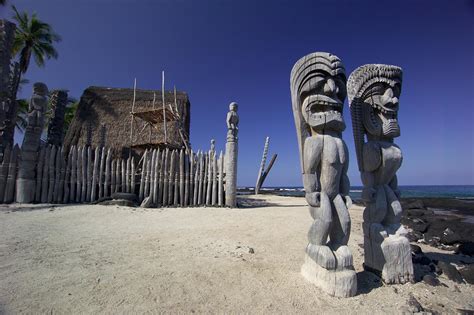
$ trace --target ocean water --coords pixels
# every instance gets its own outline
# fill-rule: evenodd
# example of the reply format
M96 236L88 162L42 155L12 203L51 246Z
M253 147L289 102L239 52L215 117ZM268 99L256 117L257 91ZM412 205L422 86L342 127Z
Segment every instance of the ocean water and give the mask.
M399 186L402 198L413 198L428 197L432 198L439 197L474 200L474 185L452 185L448 186L434 185L424 186L418 185L416 186ZM287 196L304 196L304 191L303 187L265 187L261 189L262 193L268 193ZM350 191L350 195L352 199L360 199L363 186L353 186ZM239 194L250 194L254 192L254 187L243 187L239 189Z

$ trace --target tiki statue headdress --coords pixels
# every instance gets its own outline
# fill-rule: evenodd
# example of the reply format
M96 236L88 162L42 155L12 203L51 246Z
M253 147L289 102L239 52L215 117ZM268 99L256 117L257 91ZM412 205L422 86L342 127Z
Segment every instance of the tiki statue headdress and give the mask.
M398 123L398 103L401 90L402 76L402 69L396 66L379 64L369 64L360 67L353 71L348 80L347 86L349 102L352 117L354 138L359 170L363 172L364 168L362 154L364 139L364 135L375 137L389 141L400 135L400 129Z
M325 129L333 129L342 131L346 128L342 117L343 103L346 96L346 91L345 84L346 78L344 66L339 58L332 54L324 52L316 52L307 55L297 61L291 72L290 84L293 110L298 139L299 149L301 160L301 168L304 169L302 155L305 139L311 135L312 131L323 133ZM321 90L327 89L324 78L331 75L331 83L334 93L325 93Z

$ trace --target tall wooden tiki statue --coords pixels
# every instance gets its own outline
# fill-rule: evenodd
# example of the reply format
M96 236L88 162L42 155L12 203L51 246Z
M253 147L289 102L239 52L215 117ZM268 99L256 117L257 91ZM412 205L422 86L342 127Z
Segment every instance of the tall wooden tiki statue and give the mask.
M317 52L305 56L296 62L292 70L290 79L293 112L295 121L304 186L311 216L314 220L308 233L308 242L304 263L301 270L304 277L331 295L346 297L355 295L357 289L356 274L352 265L353 257L347 245L350 233L350 218L348 210L352 203L349 194L350 184L347 176L348 162L348 151L341 134L346 129L342 114L344 101L346 97L346 78L343 64L338 57L329 53Z
M413 269L410 246L406 236L406 231L400 223L402 211L396 173L402 162L402 153L399 147L394 143L394 139L400 135L398 120L399 99L401 90L402 76L402 69L396 66L377 64L368 64L358 68L350 75L347 86L352 119L354 138L358 165L364 187L362 195L365 204L363 229L364 233L364 269L380 274L385 283L404 283L413 280Z

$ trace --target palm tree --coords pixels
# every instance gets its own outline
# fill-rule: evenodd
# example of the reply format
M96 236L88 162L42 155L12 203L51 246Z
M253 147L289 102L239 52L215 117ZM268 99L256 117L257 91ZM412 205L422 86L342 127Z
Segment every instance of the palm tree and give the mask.
M21 73L25 73L28 69L32 54L38 67L44 67L45 59L58 58L58 53L54 47L54 43L61 41L61 37L55 33L50 25L38 19L36 13L33 13L30 18L26 12L19 13L15 6L12 6L15 13L13 17L18 24L16 29L15 38L13 46L13 54L15 55L19 54L20 60L20 65Z

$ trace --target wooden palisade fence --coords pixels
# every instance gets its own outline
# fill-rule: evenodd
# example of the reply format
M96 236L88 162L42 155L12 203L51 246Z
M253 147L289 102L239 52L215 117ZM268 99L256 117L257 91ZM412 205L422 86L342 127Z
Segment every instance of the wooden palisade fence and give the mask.
M47 145L40 149L38 161L36 168L36 187L34 199L35 203L92 203L111 198L113 193L136 193L139 203L149 196L153 205L160 207L165 206L225 206L225 179L224 156L222 152L218 156L214 150L193 152L183 149L179 150L157 149L145 151L138 161L133 157L126 159L114 159L111 149L100 147L93 148L89 146L77 147L73 145L67 154L63 147ZM3 160L0 164L0 203L9 203L15 201L15 184L18 171L18 161L21 155L21 149L16 145L12 148L6 148Z

